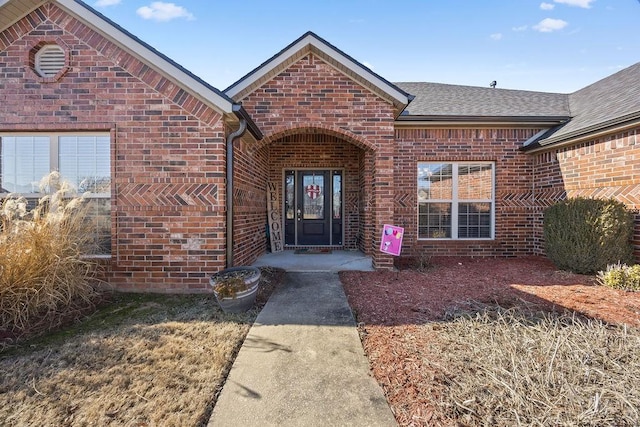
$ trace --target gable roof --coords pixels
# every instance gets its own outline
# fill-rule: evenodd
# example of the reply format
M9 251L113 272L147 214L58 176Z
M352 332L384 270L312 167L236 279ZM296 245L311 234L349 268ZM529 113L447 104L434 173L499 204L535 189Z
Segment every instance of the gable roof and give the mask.
M393 103L397 116L411 101L413 97L397 86L383 78L365 66L312 32L310 30L282 50L224 90L225 94L234 99L239 101L272 78L303 57L310 53L315 54L337 70L347 75L379 96Z
M415 98L398 119L400 121L515 121L523 122L530 121L559 123L570 119L570 112L568 95L564 94L526 91L432 83L408 82L402 82L395 85L413 94Z
M158 51L80 0L0 0L0 32L5 30L36 9L50 1L114 43L119 47L151 67L206 104L223 114L231 114L248 118L247 114L235 104L233 100L223 93ZM255 124L249 120L248 126L256 138L261 138L260 132Z

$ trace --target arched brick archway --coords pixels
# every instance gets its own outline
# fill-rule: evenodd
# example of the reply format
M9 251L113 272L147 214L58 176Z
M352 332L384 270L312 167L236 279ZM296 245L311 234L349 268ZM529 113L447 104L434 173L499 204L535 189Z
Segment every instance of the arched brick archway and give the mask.
M371 222L371 205L373 198L371 194L372 160L377 147L363 137L343 129L319 123L310 123L303 126L286 126L278 128L257 143L254 150L266 153L268 166L268 180L277 185L279 193L285 232L287 228L287 216L285 198L285 175L305 170L330 172L332 181L339 172L342 186L341 215L342 238L337 244L332 235L330 246L361 250L370 254L371 236L366 229L366 224ZM289 243L285 247L305 246L296 238L294 244Z
M274 131L262 139L257 146L258 149L289 136L306 134L310 135L319 134L327 135L336 137L350 143L363 150L377 151L377 148L375 144L363 137L347 130L337 127L318 122L312 122L301 126L298 124L292 124L274 129Z

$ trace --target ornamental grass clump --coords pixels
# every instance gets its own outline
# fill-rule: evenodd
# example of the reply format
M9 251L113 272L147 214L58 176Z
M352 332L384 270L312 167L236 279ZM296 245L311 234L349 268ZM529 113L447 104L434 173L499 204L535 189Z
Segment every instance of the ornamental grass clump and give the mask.
M630 214L623 203L613 200L578 198L573 198L557 203L546 210L544 214L544 234L546 254L558 268L580 274L592 274L605 269L608 265L620 262L631 264L633 251L631 241L633 230L633 221Z
M442 356L437 365L444 371L439 377L445 387L438 403L439 408L448 418L456 421L455 425L482 426L638 426L640 422L640 394L637 386L640 381L640 329L613 325L571 314L525 312L522 308L510 309L488 306L476 313L466 313L442 325L438 325L439 339L434 341L435 353Z
M613 265L609 265L606 270L599 272L597 276L598 281L601 285L616 289L627 291L640 291L640 265L635 265L631 266L624 264L618 263Z
M84 258L85 254L90 253L95 242L95 233L88 214L89 207L84 198L76 195L67 183L61 182L58 174L54 173L42 180L41 190L45 195L39 199L34 209L28 210L28 201L23 197L9 195L0 206L0 330L13 331L28 329L33 321L49 316L64 309L72 304L90 303L95 291L92 283L96 273L96 265L92 260Z

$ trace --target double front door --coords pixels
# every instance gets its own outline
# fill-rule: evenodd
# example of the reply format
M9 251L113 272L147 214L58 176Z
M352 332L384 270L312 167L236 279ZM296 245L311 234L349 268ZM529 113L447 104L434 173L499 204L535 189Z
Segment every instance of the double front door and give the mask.
M341 170L286 170L284 181L285 209L285 244L289 246L315 246L342 245L343 237L343 175Z

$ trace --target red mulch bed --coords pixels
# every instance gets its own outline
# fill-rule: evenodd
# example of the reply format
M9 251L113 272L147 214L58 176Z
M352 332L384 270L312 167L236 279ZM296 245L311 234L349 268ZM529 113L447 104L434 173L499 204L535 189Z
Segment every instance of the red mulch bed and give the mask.
M623 323L640 328L640 292L633 293L615 290L597 285L594 277L558 271L547 258L529 257L528 258L492 259L447 258L434 261L435 266L423 272L413 270L365 272L342 272L340 276L350 304L358 320L365 350L371 362L374 375L383 388L399 423L404 426L439 425L457 425L450 420L440 419L433 411L431 403L440 393L439 371L420 362L429 350L429 341L437 338L437 329L420 327L426 323L443 321L453 314L469 308L476 303L496 303L503 307L523 307L558 311L569 310L610 323ZM434 381L423 381L431 377Z

